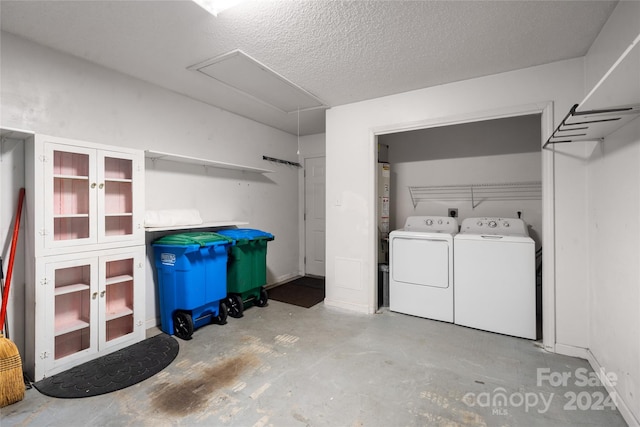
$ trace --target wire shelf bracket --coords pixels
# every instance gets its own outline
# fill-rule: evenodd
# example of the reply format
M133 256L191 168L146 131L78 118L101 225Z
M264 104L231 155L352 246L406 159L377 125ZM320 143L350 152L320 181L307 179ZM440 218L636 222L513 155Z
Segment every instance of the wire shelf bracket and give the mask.
M433 201L470 201L473 209L480 205L482 202L493 201L520 200L542 200L542 185L541 181L531 181L529 182L493 183L477 184L453 185L429 186L409 186L409 190L413 205L415 209L419 203Z
M579 104L575 104L543 146L544 150L549 144L568 143L580 141L602 141L604 137L638 117L640 114L640 105L635 105L606 109L583 111L577 111Z
M271 157L263 155L263 157L262 155L263 160L284 164L301 168L302 166L300 163Z

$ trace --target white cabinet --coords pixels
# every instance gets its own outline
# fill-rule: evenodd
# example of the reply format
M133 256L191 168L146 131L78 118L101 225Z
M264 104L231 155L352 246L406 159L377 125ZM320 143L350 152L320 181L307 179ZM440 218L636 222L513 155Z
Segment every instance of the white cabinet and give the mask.
M41 202L41 208L34 214L35 240L35 255L44 255L75 251L81 246L86 250L88 245L99 245L103 247L115 247L144 240L143 211L144 154L140 151L113 148L37 135L33 144L34 176L34 200Z
M34 382L145 339L145 231L143 226L144 208L144 151L39 135L35 135L25 146L27 288L26 303L26 340L25 369Z
M141 340L145 335L143 312L144 268L144 248L133 247L124 250L116 249L99 251L99 255L86 254L80 257L74 254L39 258L36 265L35 306L41 309L34 313L35 335L35 379L40 379L62 371L95 357L100 353L118 349Z

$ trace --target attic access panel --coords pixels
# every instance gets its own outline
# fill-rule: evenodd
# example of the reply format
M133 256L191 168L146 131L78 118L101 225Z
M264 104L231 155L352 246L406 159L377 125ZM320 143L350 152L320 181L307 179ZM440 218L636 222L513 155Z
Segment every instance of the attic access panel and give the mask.
M188 69L197 71L233 89L261 102L286 113L292 113L305 110L323 108L327 106L314 96L240 50L235 50L230 52L189 67Z

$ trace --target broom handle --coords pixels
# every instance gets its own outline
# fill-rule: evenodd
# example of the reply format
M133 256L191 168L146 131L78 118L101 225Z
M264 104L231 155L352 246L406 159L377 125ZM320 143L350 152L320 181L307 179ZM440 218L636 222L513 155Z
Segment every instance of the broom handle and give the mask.
M22 209L25 193L25 189L21 187L19 194L17 211L14 225L11 249L7 271L5 286L2 298L2 306L0 312L0 325L4 325L9 294L10 284L11 280L16 249Z
M4 277L3 260L1 256L0 257L0 279L1 291L3 294L5 286ZM5 316L5 320L4 324L0 324L0 329L1 331L4 326L4 334L5 338L9 339L9 326L7 318ZM0 299L0 303L1 305L1 301Z

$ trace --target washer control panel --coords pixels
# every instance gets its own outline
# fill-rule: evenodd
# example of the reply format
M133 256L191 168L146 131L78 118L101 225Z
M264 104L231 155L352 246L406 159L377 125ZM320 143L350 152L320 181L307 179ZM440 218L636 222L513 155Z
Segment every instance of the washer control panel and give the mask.
M468 218L463 220L461 226L460 233L496 235L503 235L507 236L511 235L518 236L529 236L526 224L523 220L515 218L485 217L480 218Z
M404 230L409 231L444 233L454 234L458 232L458 223L456 218L443 216L412 216L407 218L405 223Z

